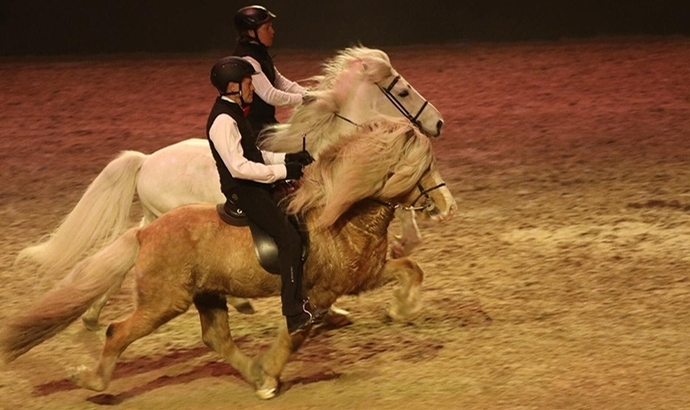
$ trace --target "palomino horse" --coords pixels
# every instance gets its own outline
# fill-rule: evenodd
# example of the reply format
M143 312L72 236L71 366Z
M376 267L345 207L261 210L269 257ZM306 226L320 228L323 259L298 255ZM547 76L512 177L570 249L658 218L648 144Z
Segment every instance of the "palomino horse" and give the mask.
M308 332L290 336L283 324L274 343L255 358L247 357L233 342L228 323L228 311L224 295L251 298L279 295L280 276L267 274L258 264L249 229L222 223L213 204L194 204L171 210L146 227L132 228L111 244L81 262L53 289L9 321L0 334L0 352L6 361L13 360L60 331L82 314L92 302L134 267L136 272L137 306L130 318L109 325L99 364L94 371L82 369L73 378L80 387L101 391L107 388L118 357L132 343L195 305L200 315L203 341L237 369L256 389L257 396L266 399L276 395L280 375L290 356L303 342ZM311 238L309 256L305 265L305 287L311 302L317 308L329 307L340 295L358 293L379 287L396 279L400 283L388 312L390 318L409 320L419 312L423 270L409 258L387 259L387 231L397 206L415 207L420 197L425 198L422 208L440 220L452 217L454 202L448 203L447 189L438 172L429 140L408 123L381 118L364 125L360 132L344 136L323 151L319 159L306 169L302 185L288 201L287 213L301 216L306 223Z
M25 248L18 254L17 261L29 259L39 264L43 271L61 271L71 266L90 249L110 242L120 235L131 223L129 217L133 197L136 191L143 207L142 225L146 225L164 213L179 206L199 202L219 203L226 201L220 190L219 179L206 139L189 139L161 149L149 155L134 151L126 151L110 163L90 185L76 206L44 243ZM323 74L314 78L310 102L297 107L287 123L279 125L263 134L262 148L279 152L291 152L301 150L304 136L307 148L316 158L323 148L335 141L344 133L352 132L358 124L381 114L396 117L405 117L428 136L439 136L443 123L440 113L391 67L389 57L381 50L358 47L344 49L324 64ZM412 212L402 213L404 243L408 252L420 239Z
M134 151L126 151L110 163L91 184L76 206L45 242L26 248L19 253L17 260L29 259L38 263L43 271L61 271L74 265L84 253L102 244L111 242L131 224L129 217L133 197L136 191L143 208L142 227L170 210L182 205L200 202L220 203L226 201L220 190L218 173L206 139L189 139L161 149L149 155ZM440 113L394 70L387 55L383 51L361 47L354 47L343 50L325 63L323 74L314 78L314 86L310 93L314 98L294 111L288 123L276 126L263 135L262 145L265 149L282 152L301 151L304 135L308 149L316 158L323 148L335 141L344 133L353 131L357 124L371 118L379 113L406 118L428 136L436 136L440 134L443 123ZM398 211L397 215L402 222L402 236L392 245L395 255L407 255L421 238L413 212ZM116 286L96 302L84 319L85 326L92 329L98 327L98 317L109 296L120 287ZM244 299L229 298L228 302L239 311L253 312L251 304Z

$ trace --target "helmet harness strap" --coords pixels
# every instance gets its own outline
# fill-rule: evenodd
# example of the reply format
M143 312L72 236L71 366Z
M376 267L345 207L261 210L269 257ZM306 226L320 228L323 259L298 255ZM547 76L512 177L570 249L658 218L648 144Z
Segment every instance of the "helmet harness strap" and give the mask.
M240 106L243 108L249 105L244 99L243 97L242 88L242 82L238 83L239 87L239 90L230 92L221 93L220 92L221 96L225 96L238 95L240 100Z
M262 43L259 37L258 31L258 27L254 29L253 28L254 36L254 40L256 40L256 42L262 46L267 47L266 45Z

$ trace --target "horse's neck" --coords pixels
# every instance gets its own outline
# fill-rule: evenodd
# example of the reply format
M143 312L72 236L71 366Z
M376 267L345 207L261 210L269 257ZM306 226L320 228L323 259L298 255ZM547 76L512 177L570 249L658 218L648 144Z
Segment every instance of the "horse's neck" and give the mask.
M351 235L367 237L377 237L387 241L387 232L391 222L394 217L394 208L388 205L369 199L364 199L354 204L344 213L338 219L334 225L332 230L337 233L335 236L336 240L342 240L349 243L352 241ZM318 211L314 210L313 214L314 220L318 215Z
M344 120L336 116L333 120L329 122L328 126L318 130L313 130L313 137L314 137L309 145L310 152L317 156L324 149L341 138L340 137L347 133L353 132L356 128L356 126L351 124Z
M387 259L388 247L388 236L387 231L394 214L391 208L371 201L363 200L353 205L333 226L326 230L311 230L309 261L316 266L328 266L327 271L319 274L313 279L315 287L324 287L329 289L333 286L341 289L342 293L353 294L368 290L380 282L377 278L381 275L382 267ZM313 275L315 271L307 272ZM325 282L320 286L319 281Z
M361 85L356 85L351 93L336 105L339 107L337 112L333 113L333 119L327 122L322 129L315 130L315 138L312 146L312 150L317 153L339 139L342 135L351 133L356 131L359 125L373 117L376 113L371 106L367 92L362 89Z
M344 134L356 131L358 125L370 119L376 114L370 101L372 92L364 83L348 83L347 87L331 92L327 100L326 110L314 112L310 107L300 108L293 115L288 123L281 125L262 142L262 148L278 152L292 152L302 148L302 136L306 137L306 145L311 154L317 157L322 150L336 141Z
M340 97L338 105L339 109L338 114L345 118L351 122L356 124L360 124L374 117L377 113L373 107L373 100L376 94L372 94L371 84L361 82L352 86L352 90L347 94Z

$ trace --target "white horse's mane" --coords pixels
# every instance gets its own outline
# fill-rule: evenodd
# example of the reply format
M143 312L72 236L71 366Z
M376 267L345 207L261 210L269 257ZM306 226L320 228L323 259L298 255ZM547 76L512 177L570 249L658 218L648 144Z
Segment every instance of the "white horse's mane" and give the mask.
M341 50L338 54L324 63L323 68L323 74L312 77L317 83L315 89L334 89L337 81L345 70L349 69L354 63L361 62L363 65L360 75L370 83L377 83L388 77L392 74L392 67L388 55L384 52L377 49L372 49L361 46L356 46Z
M321 148L329 145L339 137L333 130L341 120L334 115L339 112L342 102L356 82L365 81L373 84L381 81L392 75L393 71L389 58L385 52L360 46L354 46L342 50L335 56L324 63L323 73L310 79L313 83L308 92L313 97L311 101L296 107L287 123L270 126L262 132L259 143L262 149L278 152L292 152L302 149L302 137L317 139L319 144L309 144L309 151L317 157Z
M430 140L426 137L406 119L379 116L361 125L357 132L342 136L322 152L318 160L305 169L301 187L289 198L288 213L305 215L309 211L319 208L323 208L317 219L316 229L328 228L354 203L365 198L374 197L384 200L392 199L411 190L429 167L434 159Z

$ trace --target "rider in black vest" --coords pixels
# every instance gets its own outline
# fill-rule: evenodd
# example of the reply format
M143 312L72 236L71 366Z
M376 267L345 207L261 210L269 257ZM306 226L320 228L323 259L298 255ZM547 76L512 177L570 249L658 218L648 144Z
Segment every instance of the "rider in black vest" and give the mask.
M208 118L206 129L210 146L220 177L221 189L227 200L233 203L275 240L279 250L279 265L282 283L281 290L282 311L286 318L290 335L308 330L313 320L304 292L302 282L302 244L300 234L274 201L269 185L282 179L299 179L302 175L302 169L314 159L305 151L290 154L261 151L256 144L256 136L243 113L243 107L251 103L253 96L252 76L256 73L251 64L242 58L233 56L220 59L211 69L211 81L221 94L215 101Z
M267 126L278 122L275 116L276 106L296 106L302 102L306 89L281 75L275 67L272 59L267 50L273 43L274 31L272 21L277 16L261 6L254 6L240 8L234 18L234 25L238 35L238 42L233 55L247 58L257 72L253 78L255 93L248 117L249 121L257 134Z

